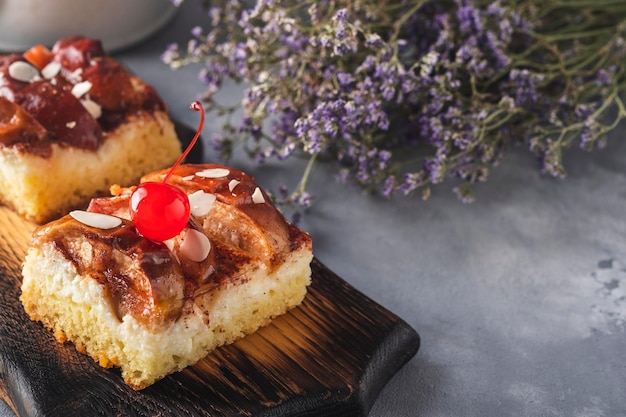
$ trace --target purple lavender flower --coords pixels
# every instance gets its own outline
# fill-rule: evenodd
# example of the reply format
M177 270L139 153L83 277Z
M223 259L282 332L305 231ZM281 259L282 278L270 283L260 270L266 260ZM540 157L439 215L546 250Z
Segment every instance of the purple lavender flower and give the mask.
M456 13L459 23L459 27L461 32L467 35L483 32L483 27L480 10L474 5L474 2L467 0L454 0L458 7L457 13Z
M353 83L354 83L355 79L353 75L349 73L343 71L339 71L336 75L338 82L340 87L347 88Z
M368 33L366 36L365 42L365 46L369 48L376 49L381 48L384 44L383 40L382 39L379 34L375 33Z
M167 47L165 51L161 54L161 60L165 62L166 63L171 64L181 58L180 52L178 44L174 43L170 43Z
M211 25L206 34L199 28L193 28L191 41L183 48L170 44L161 58L173 67L201 61L205 66L198 75L206 87L203 97L208 107L230 117L214 146L227 157L238 142L261 164L269 158L282 160L300 152L337 161L338 179L376 189L384 196L413 194L421 188L427 197L429 184L442 182L451 177L463 183L453 189L463 201L473 200L470 184L487 180L490 166L497 164L513 142L524 143L540 157L545 173L563 177L562 153L575 140L586 150L602 145L607 131L624 117L621 111L610 113L617 105L615 91L623 91L626 84L626 43L621 36L551 41L552 31L568 26L573 18L582 23L589 16L606 16L607 27L616 27L625 17L603 12L600 6L563 5L562 14L550 13L539 20L537 9L502 1L452 0L420 2L416 0L387 4L336 2L296 2L215 0L207 10ZM237 110L217 103L216 94L228 79L246 83L240 107L243 116L230 118ZM281 202L308 207L312 200L301 186L289 196L284 189L279 194ZM617 112L615 122L604 120Z
M403 176L403 180L397 189L405 196L409 195L422 186L426 180L425 176L427 172L423 171L416 172L406 173Z
M607 86L611 84L612 80L611 69L607 70L608 69L601 68L598 72L596 76L597 78L595 83L599 86Z
M201 26L194 26L196 27L192 28L191 33L194 37L200 38L202 35L202 31L203 31Z
M385 180L383 184L383 189L382 187L381 194L386 198L391 198L394 194L397 186L396 183L397 183L396 178L394 175L389 175Z
M527 69L512 69L509 74L509 78L511 85L511 89L516 92L513 97L517 105L523 107L527 105L531 105L536 103L540 100L538 91L539 87L539 84L543 82L544 78L542 74L533 73Z
M460 185L462 186L457 186L453 188L453 191L457 196L463 203L470 203L474 202L475 198L474 194L471 188L467 187L468 186Z

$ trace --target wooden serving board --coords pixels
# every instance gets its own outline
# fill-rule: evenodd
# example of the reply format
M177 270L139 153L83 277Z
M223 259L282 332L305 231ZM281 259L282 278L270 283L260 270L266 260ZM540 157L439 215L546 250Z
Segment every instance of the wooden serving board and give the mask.
M60 345L39 323L30 321L19 302L21 266L34 225L25 221L4 206L0 208L0 396L18 416L56 417L115 416L218 416L222 417L237 416L325 416L360 417L366 415L383 386L419 349L419 336L409 325L353 288L317 260L312 263L313 282L303 304L254 334L213 352L197 364L165 378L143 391L135 392L124 384L117 369L102 369L90 358L77 352L71 344Z

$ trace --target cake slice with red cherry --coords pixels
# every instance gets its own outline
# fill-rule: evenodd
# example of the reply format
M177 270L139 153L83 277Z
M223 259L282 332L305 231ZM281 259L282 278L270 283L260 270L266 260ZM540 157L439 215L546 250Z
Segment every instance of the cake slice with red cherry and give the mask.
M100 41L81 37L69 37L58 41L51 50L41 46L35 46L24 53L0 56L0 202L11 207L28 220L41 223L62 215L71 209L85 206L94 195L105 195L110 186L117 183L127 185L135 183L146 173L172 165L182 152L165 104L154 89L140 78L129 73L123 66L104 51Z
M86 211L76 211L36 229L24 264L21 300L30 318L42 322L61 342L68 341L106 367L119 367L126 383L135 389L142 389L169 374L196 363L216 348L253 332L302 302L310 283L312 252L311 237L287 221L251 177L242 171L219 165L179 165L169 171L154 172L143 177L139 185L130 188L112 187L112 196L93 199Z

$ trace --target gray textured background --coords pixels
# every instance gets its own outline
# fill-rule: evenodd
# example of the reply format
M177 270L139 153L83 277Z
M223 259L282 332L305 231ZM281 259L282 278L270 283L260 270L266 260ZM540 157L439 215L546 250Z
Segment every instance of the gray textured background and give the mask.
M542 176L532 155L524 149L512 149L487 182L476 188L477 202L466 206L455 198L448 183L434 189L431 199L402 198L389 202L336 183L329 167L321 166L315 171L311 190L318 199L312 211L305 216L300 226L313 235L315 255L346 281L408 322L420 335L423 343L417 355L387 384L372 409L370 417L423 416L551 416L575 417L626 416L626 145L622 128L602 151L590 153L575 150L566 156L567 180L557 180ZM197 80L197 67L172 71L158 59L168 42L188 39L190 28L207 20L198 14L192 2L187 2L169 28L139 47L119 54L121 61L157 88L176 118L194 126L198 115L186 109L204 87ZM304 165L298 161L257 167L239 155L232 163L252 173L263 186L272 187L280 180L296 181ZM204 138L219 130L219 122L208 117ZM225 97L238 98L239 89L234 86L225 88ZM207 152L207 161L216 160Z

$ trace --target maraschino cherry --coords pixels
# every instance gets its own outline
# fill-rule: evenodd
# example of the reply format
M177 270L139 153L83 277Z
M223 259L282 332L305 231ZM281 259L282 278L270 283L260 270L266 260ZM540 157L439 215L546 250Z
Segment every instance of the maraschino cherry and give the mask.
M146 182L138 185L131 195L130 202L130 212L131 218L137 230L146 238L160 242L170 239L179 234L186 226L190 217L190 204L187 195L180 189L167 183L175 168L183 161L198 139L204 123L204 108L198 100L191 104L190 108L195 111L200 111L201 117L199 125L194 137L186 149L169 171L162 182Z

